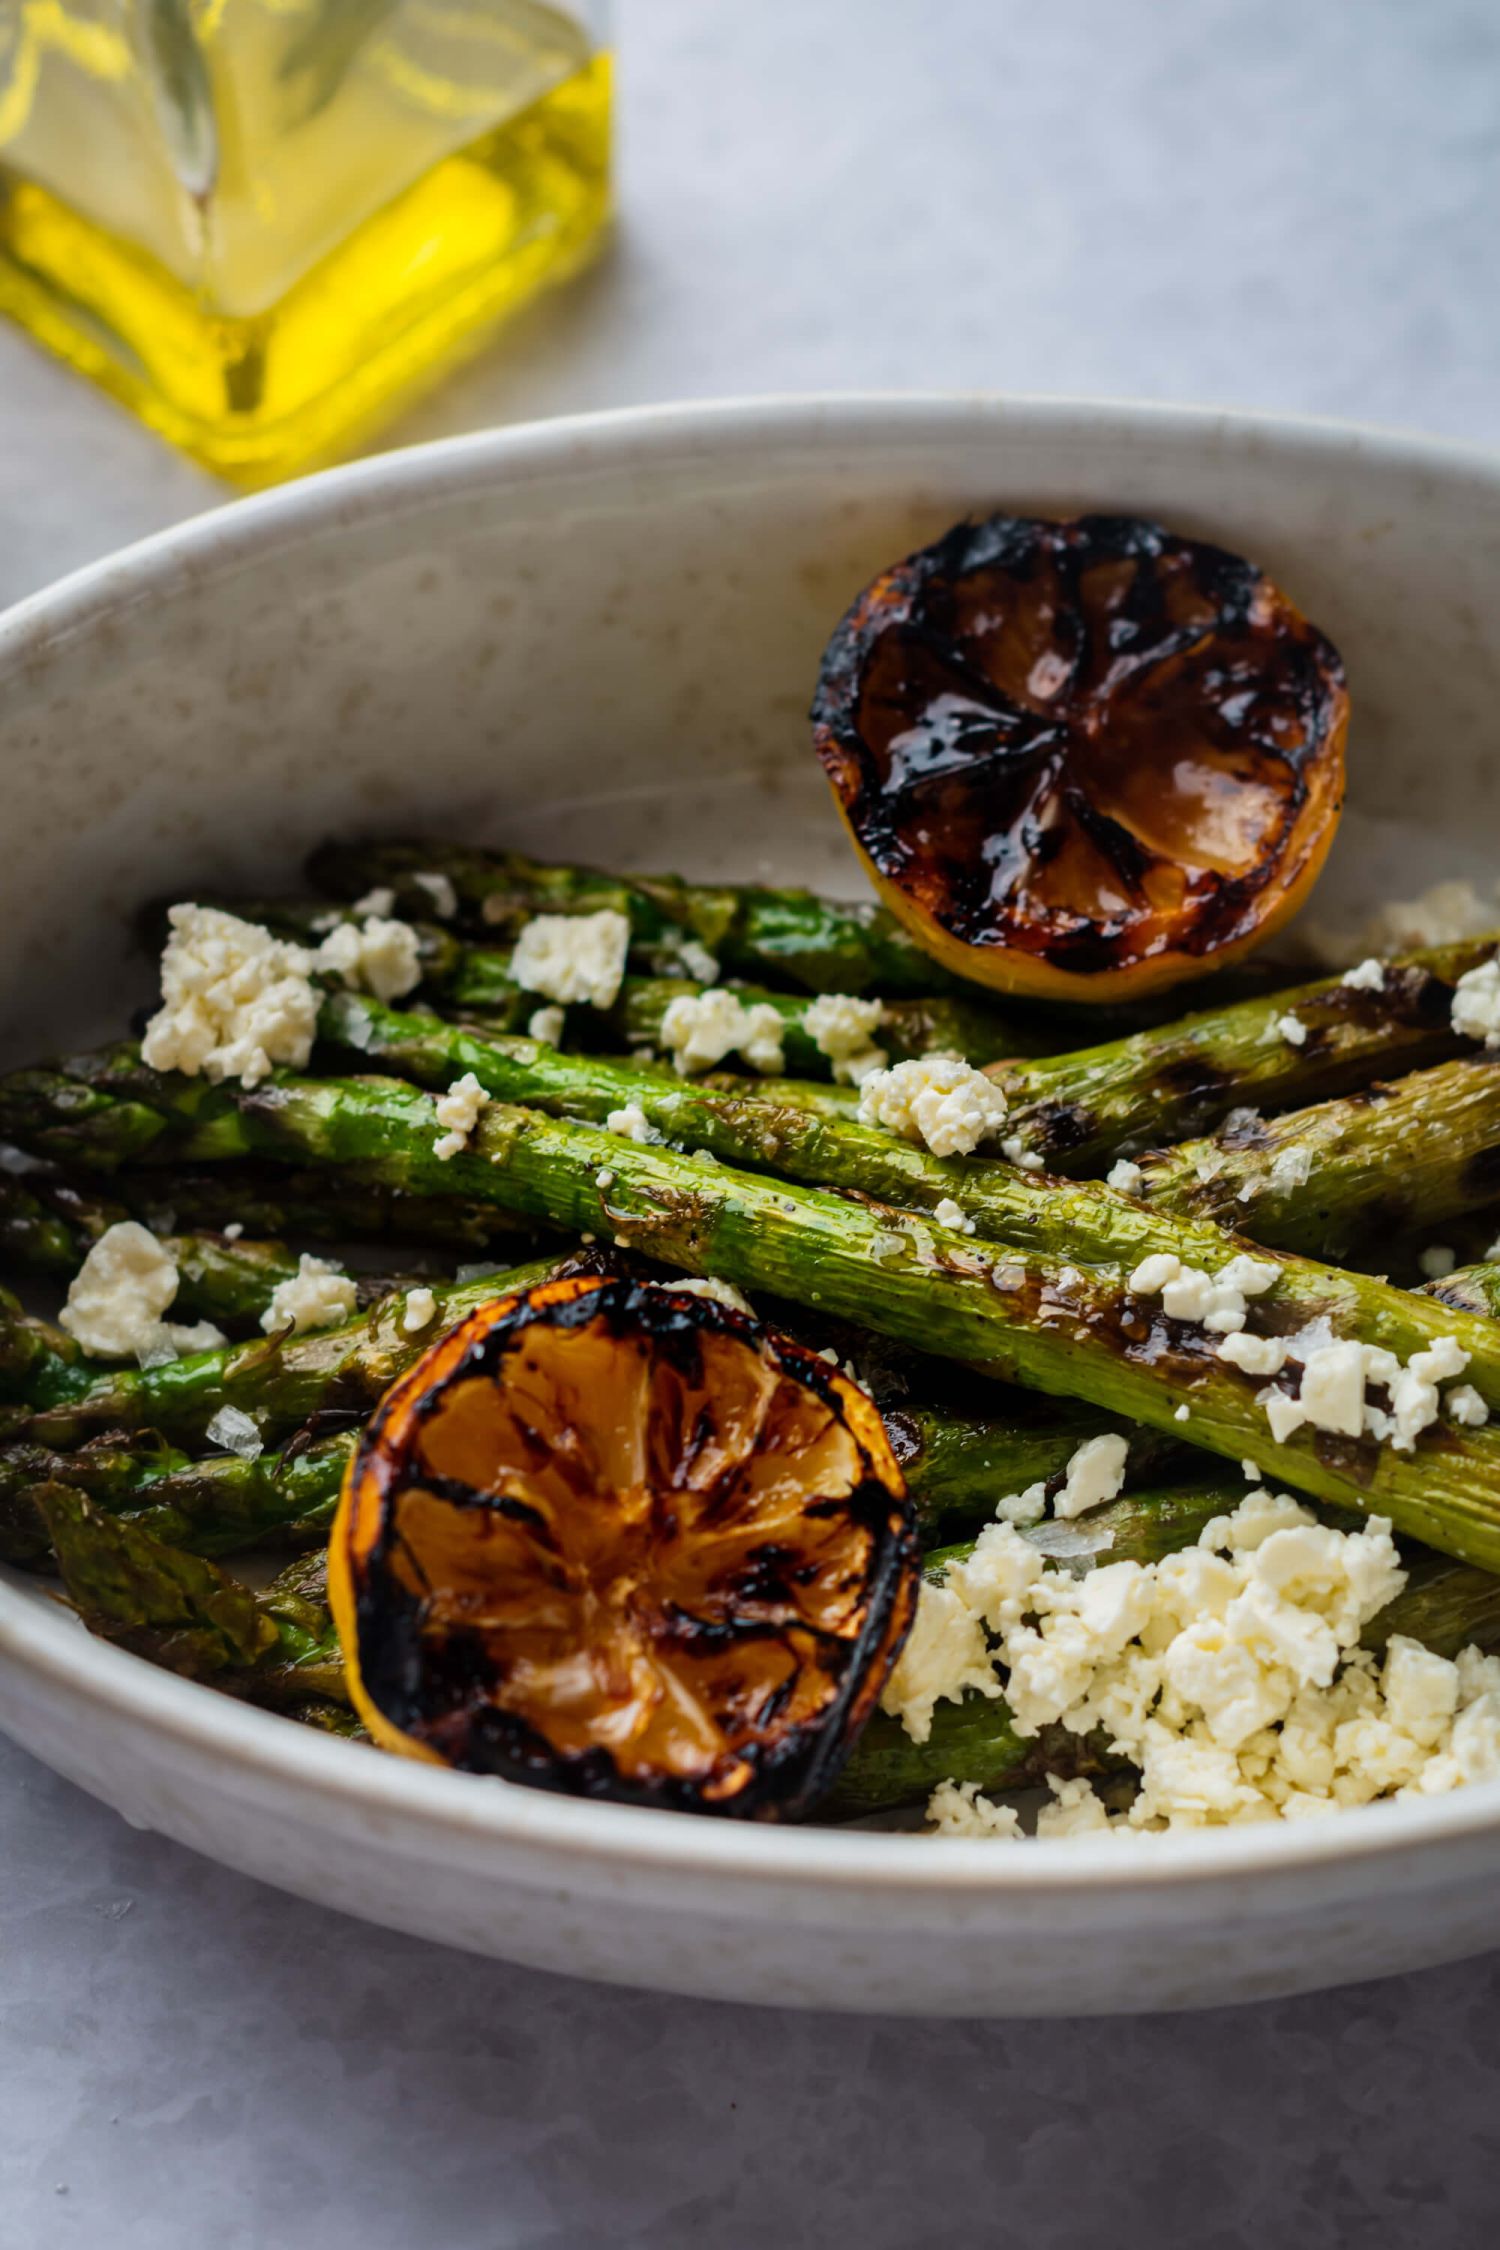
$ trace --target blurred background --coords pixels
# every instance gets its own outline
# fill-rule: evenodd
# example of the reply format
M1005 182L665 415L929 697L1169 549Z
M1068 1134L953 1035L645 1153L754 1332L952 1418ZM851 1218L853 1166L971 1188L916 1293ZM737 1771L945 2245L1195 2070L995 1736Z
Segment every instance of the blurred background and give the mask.
M1481 440L1500 435L1492 254L1500 219L1500 11L1488 0L1364 0L1357 9L1287 0L1075 0L1045 9L1016 0L942 0L919 12L897 0L762 0L738 8L695 0L614 0L613 10L578 8L581 60L596 36L614 48L615 224L586 271L523 304L465 367L360 436L364 445L407 443L494 423L667 398L837 387L970 387L1213 401L1398 422ZM211 503L228 492L8 324L0 322L0 601L112 546ZM339 59L401 26L413 0L317 0L313 18L345 39L330 60L292 48L301 113L336 124ZM567 73L566 11L466 0L467 26L500 9L507 67ZM357 331L373 291L402 292L383 244L376 281L357 270L322 312L321 336ZM270 211L248 210L264 242L304 223L320 177L291 171ZM13 178L51 157L43 108L0 150ZM197 346L162 310L147 332L171 377ZM141 155L123 143L92 184L106 207ZM440 52L456 84L489 50L455 37ZM393 163L383 119L370 127L356 104L353 144ZM0 0L0 68L7 25L64 0ZM245 87L265 60L229 47L229 84ZM226 29L260 9L263 0L216 0ZM176 146L178 175L203 158ZM441 29L462 13L430 3Z

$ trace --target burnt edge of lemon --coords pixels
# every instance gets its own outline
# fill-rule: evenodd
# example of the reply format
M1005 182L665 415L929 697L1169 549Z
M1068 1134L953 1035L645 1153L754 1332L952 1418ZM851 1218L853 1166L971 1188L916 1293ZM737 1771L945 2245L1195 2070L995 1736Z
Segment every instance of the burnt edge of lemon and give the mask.
M741 1752L752 1773L732 1797L709 1799L699 1778L625 1776L604 1748L568 1755L520 1716L488 1704L476 1716L470 1756L443 1759L457 1770L492 1776L566 1795L717 1816L781 1819L802 1817L830 1787L871 1714L912 1627L920 1584L920 1550L915 1510L904 1492L869 1472L838 1504L872 1534L861 1632L837 1650L840 1687L813 1722ZM580 1275L580 1294L538 1308L532 1300L557 1288L555 1280L514 1298L446 1370L443 1384L492 1375L539 1317L564 1328L583 1327L604 1316L622 1335L632 1331L691 1350L706 1331L736 1336L814 1392L848 1431L865 1462L870 1450L849 1423L833 1368L810 1348L713 1298L671 1295L671 1284L610 1275L592 1286ZM421 1744L430 1714L422 1692L427 1668L419 1647L420 1605L384 1569L394 1531L390 1501L402 1481L397 1465L380 1448L386 1422L407 1408L410 1375L390 1393L366 1428L347 1474L349 1492L373 1469L380 1496L380 1532L367 1551L348 1560L363 1694L391 1725ZM441 1392L418 1406L421 1420L437 1409ZM476 1493L476 1505L523 1506ZM481 1308L462 1325L475 1326L491 1308Z
M996 904L992 862L951 860L910 836L932 768L903 782L884 775L860 725L869 664L891 630L909 630L915 654L990 712L998 743L983 782L993 784L998 811L1024 815L1026 784L1048 758L1061 762L1069 731L1054 711L1037 711L1008 697L931 613L943 610L943 591L980 572L1006 573L1022 583L1048 561L1072 593L1071 617L1079 620L1078 579L1083 569L1104 559L1150 566L1183 560L1223 624L1250 632L1252 607L1266 597L1274 603L1278 627L1275 690L1300 716L1302 742L1291 754L1252 726L1244 728L1246 753L1271 758L1286 774L1286 802L1278 843L1243 877L1211 879L1180 918L1169 951L1193 958L1219 952L1254 932L1266 885L1288 881L1280 852L1309 805L1308 774L1333 736L1339 738L1339 788L1329 816L1336 817L1342 801L1342 736L1348 704L1345 668L1337 650L1257 565L1223 547L1177 535L1155 520L1099 512L1068 519L1000 514L966 519L877 576L853 601L826 644L811 710L815 747L856 841L878 874L910 893L937 925L964 946L1029 952L1083 978L1131 960L1131 914L1079 918L1071 929L1039 925ZM1149 567L1138 571L1123 623L1132 636L1157 635L1133 650L1158 662L1186 651L1201 634L1164 619L1158 578ZM1082 805L1073 808L1081 826L1132 890L1142 872L1142 847L1129 831ZM1021 849L1046 855L1045 834L1022 835ZM1090 651L1081 632L1073 660L1075 672Z

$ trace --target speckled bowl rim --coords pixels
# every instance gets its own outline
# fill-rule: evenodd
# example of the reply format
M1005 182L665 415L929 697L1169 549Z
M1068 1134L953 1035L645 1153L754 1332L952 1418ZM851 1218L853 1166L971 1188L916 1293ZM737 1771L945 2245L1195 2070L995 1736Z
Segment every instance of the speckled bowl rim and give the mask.
M450 1773L303 1730L83 1635L72 1617L0 1582L0 1653L38 1682L238 1771L248 1785L278 1782L366 1813L420 1823L434 1844L495 1841L569 1856L582 1871L644 1869L778 1887L797 1881L824 1892L846 1886L920 1898L1002 1893L1016 1902L1064 1893L1136 1893L1316 1871L1433 1850L1500 1832L1500 1781L1426 1801L1376 1805L1320 1820L1156 1837L1084 1837L1000 1849L991 1841L717 1821L598 1803ZM1096 441L1111 431L1200 446L1214 436L1273 455L1363 455L1385 466L1500 480L1500 452L1438 438L1330 420L1105 400L1058 400L994 394L852 393L687 403L611 411L466 435L363 460L211 510L85 567L0 615L0 682L113 615L172 598L185 583L266 560L319 528L397 519L453 492L592 476L605 468L689 467L828 441L944 446L1021 431Z

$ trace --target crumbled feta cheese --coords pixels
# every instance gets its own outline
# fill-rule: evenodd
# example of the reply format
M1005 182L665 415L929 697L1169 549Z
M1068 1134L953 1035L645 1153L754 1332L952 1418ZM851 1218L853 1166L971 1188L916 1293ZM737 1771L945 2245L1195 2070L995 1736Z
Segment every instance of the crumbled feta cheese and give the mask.
M860 1091L859 1120L925 1145L940 1158L971 1153L985 1140L997 1134L1006 1114L1005 1098L996 1082L958 1058L929 1056L907 1060L866 1077Z
M209 1442L246 1460L255 1460L264 1450L264 1442L256 1424L249 1414L231 1405L225 1405L218 1410L207 1424L205 1434Z
M1106 1183L1110 1188L1131 1196L1139 1196L1144 1184L1144 1174L1140 1165L1129 1159L1123 1157L1116 1160L1106 1177Z
M1022 1834L1018 1815L1013 1808L999 1804L980 1794L978 1782L959 1783L944 1781L932 1793L927 1804L926 1815L933 1833L952 1837L1017 1838Z
M1434 1244L1421 1252L1418 1262L1420 1270L1427 1280L1439 1280L1447 1278L1455 1269L1457 1262L1456 1252L1450 1246Z
M661 1143L664 1137L649 1121L639 1104L631 1103L608 1113L605 1128L610 1132L630 1139L644 1145Z
M1252 1483L1261 1483L1263 1473L1256 1462L1247 1457L1241 1460L1241 1471L1246 1480Z
M601 1167L595 1173L595 1184L598 1189L606 1193L614 1183L616 1175L613 1170L607 1167Z
M731 1283L712 1277L699 1278L679 1278L653 1285L712 1300L754 1319L754 1309L749 1300ZM837 1364L837 1354L824 1354L820 1356L831 1357Z
M922 1583L911 1632L882 1693L882 1708L899 1719L913 1741L926 1742L938 1700L958 1700L970 1688L993 1698L1001 1693L1001 1684L991 1660L983 1624L952 1587Z
M976 1230L976 1223L953 1198L944 1197L934 1206L932 1216L938 1224L959 1232L972 1235Z
M1278 1017L1273 1027L1274 1033L1293 1046L1300 1048L1306 1041L1308 1034L1307 1026L1293 1013L1289 1011Z
M1276 1151L1270 1163L1269 1182L1272 1189L1278 1192L1294 1191L1305 1185L1310 1178L1313 1167L1313 1152L1308 1146L1290 1144Z
M539 993L546 999L566 1005L585 1003L604 1010L615 1004L623 980L630 941L630 924L626 915L610 908L584 916L538 915L523 926L512 953L510 974L521 989Z
M566 1019L564 1009L554 1004L550 1004L533 1011L528 1021L527 1030L528 1036L541 1043L558 1047L563 1039Z
M762 1001L747 1005L729 990L717 989L697 995L679 995L670 1002L661 1021L660 1042L680 1076L689 1076L708 1070L736 1051L751 1068L764 1075L777 1075L784 1069L783 1020L775 1007Z
M918 1614L924 1642L911 1693L909 1731L927 1733L937 1699L988 1683L971 1627L988 1626L990 1678L1003 1672L1013 1721L1023 1738L1052 1725L1083 1737L1101 1729L1141 1773L1140 1791L1128 1812L1112 1816L1084 1782L1053 1783L1054 1804L1037 1821L1039 1837L1120 1829L1164 1830L1305 1817L1386 1796L1436 1793L1500 1771L1500 1663L1467 1649L1454 1664L1396 1635L1381 1662L1356 1644L1405 1582L1388 1523L1374 1517L1352 1534L1319 1523L1291 1496L1255 1490L1236 1511L1206 1526L1197 1546L1159 1561L1052 1570L1008 1524L988 1526L971 1559L950 1569L941 1585L924 1587ZM1013 1837L1017 1828L971 1784L941 1791L929 1815L942 1832Z
M1275 1285L1280 1270L1275 1264L1243 1254L1236 1255L1214 1277L1205 1270L1185 1265L1175 1253L1156 1253L1141 1262L1130 1277L1129 1288L1138 1295L1160 1295L1167 1317L1199 1324L1211 1332L1230 1334L1244 1327L1248 1299L1265 1293Z
M433 1288L426 1286L417 1286L407 1292L402 1320L403 1333L416 1334L431 1325L437 1310L437 1301Z
M1074 1451L1067 1465L1064 1485L1054 1501L1054 1513L1057 1518L1071 1519L1116 1497L1123 1486L1129 1443L1123 1435L1109 1432L1086 1440Z
M1452 1028L1461 1036L1482 1041L1487 1049L1500 1048L1500 959L1493 958L1460 976L1455 987L1451 1013Z
M1217 1348L1215 1356L1245 1373L1258 1377L1274 1375L1280 1371L1288 1355L1288 1347L1285 1339L1257 1336L1241 1331L1226 1334Z
M357 917L371 917L382 919L392 916L396 903L396 893L391 886L376 886L355 902L350 911ZM339 925L340 916L333 914L317 917L313 926L331 930Z
M187 1352L213 1348L225 1341L221 1331L206 1322L189 1327L166 1322L163 1316L176 1297L179 1281L178 1267L157 1237L140 1223L125 1220L106 1229L89 1250L71 1284L59 1322L89 1356L129 1358L157 1365Z
M677 960L685 975L707 986L716 983L720 973L720 964L717 958L706 946L696 939L688 938L678 944L676 951Z
M439 871L416 871L411 876L412 882L426 892L431 902L433 912L439 920L450 921L456 918L459 910L459 902L453 882L447 874ZM375 908L368 911L389 913L390 907L380 910Z
M223 1237L226 1241L235 1242L242 1238L244 1231L243 1222L234 1222L225 1226L222 1230Z
M1032 1173L1040 1172L1043 1168L1043 1159L1039 1154L1027 1148L1021 1135L1013 1134L1003 1138L1000 1145L1003 1156L1020 1170Z
M820 1052L832 1062L834 1079L857 1085L874 1072L883 1068L888 1060L887 1051L874 1042L873 1035L886 1015L883 1002L838 994L824 994L811 1001L804 1010L803 1027Z
M404 922L371 918L361 923L342 922L323 940L314 958L315 969L336 975L348 988L368 992L385 1005L409 994L421 979L420 949L415 931Z
M1488 1405L1476 1388L1469 1384L1457 1385L1448 1393L1445 1401L1450 1419L1460 1427L1484 1427L1490 1418Z
M1186 1423L1190 1418L1190 1409L1187 1404L1183 1402L1174 1411L1174 1420Z
M1369 956L1343 974L1340 980L1341 984L1350 989L1366 991L1380 991L1384 989L1386 972L1384 962L1373 956Z
M1258 1394L1275 1439L1280 1443L1305 1424L1342 1436L1368 1435L1401 1451L1412 1451L1418 1436L1438 1419L1441 1403L1438 1384L1462 1373L1470 1357L1452 1336L1436 1338L1431 1346L1414 1354L1404 1366L1390 1351L1349 1341L1312 1341L1316 1329L1285 1340L1287 1358L1301 1358L1302 1372L1297 1395L1274 1389ZM1366 1395L1371 1385L1386 1390L1390 1407L1382 1408Z
M264 1080L278 1063L300 1068L308 1062L316 1027L318 995L310 979L313 958L304 949L277 939L266 930L219 909L181 903L169 911L170 934L161 965L163 1005L147 1026L140 1051L149 1068L205 1075L213 1084L234 1078L250 1088Z
M464 1150L490 1098L472 1072L466 1072L451 1084L446 1094L435 1098L434 1109L437 1123L444 1128L442 1135L434 1141L433 1152L441 1161L449 1161Z
M267 1334L289 1328L296 1333L335 1325L350 1318L357 1309L357 1286L354 1279L333 1263L305 1253L300 1257L298 1274L278 1284L259 1324Z

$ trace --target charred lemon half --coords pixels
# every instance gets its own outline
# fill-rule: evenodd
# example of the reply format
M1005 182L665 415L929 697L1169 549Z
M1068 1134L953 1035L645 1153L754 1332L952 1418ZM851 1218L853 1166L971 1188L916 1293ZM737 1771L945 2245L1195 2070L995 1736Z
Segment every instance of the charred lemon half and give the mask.
M846 614L825 651L813 713L816 746L849 829L885 901L928 952L958 973L1006 991L1067 999L1110 999L1149 992L1226 964L1269 934L1297 908L1318 874L1341 813L1348 698L1339 654L1260 571L1238 556L1139 519L1097 515L1066 521L1004 516L962 525L878 577Z
M911 1622L919 1575L911 1511L881 1419L868 1397L827 1362L741 1313L698 1294L633 1281L577 1276L483 1306L443 1339L389 1392L356 1451L330 1545L330 1597L356 1706L378 1743L404 1754L566 1791L693 1810L778 1817L802 1811L827 1785L875 1704Z

